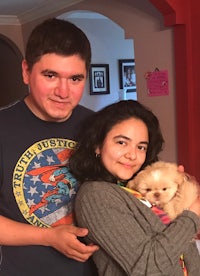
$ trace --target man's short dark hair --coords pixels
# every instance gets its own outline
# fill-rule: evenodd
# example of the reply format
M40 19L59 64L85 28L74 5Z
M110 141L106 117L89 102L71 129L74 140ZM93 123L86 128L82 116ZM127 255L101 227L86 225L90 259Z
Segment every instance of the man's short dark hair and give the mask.
M39 61L42 56L49 53L53 53L65 56L78 55L85 61L86 65L86 70L88 71L90 66L91 60L91 50L90 43L87 37L84 32L72 23L68 21L54 18L46 20L35 27L32 32L28 40L26 50L25 58L27 62L30 72L34 64Z

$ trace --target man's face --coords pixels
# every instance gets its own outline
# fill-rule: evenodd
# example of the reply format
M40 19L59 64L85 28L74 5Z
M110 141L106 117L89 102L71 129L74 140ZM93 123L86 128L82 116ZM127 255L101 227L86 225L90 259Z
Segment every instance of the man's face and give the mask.
M52 53L43 55L39 61L34 64L32 70L29 72L28 66L25 60L22 63L23 81L29 85L30 92L28 96L25 100L26 103L32 112L41 119L47 121L62 122L69 118L74 108L79 102L82 96L87 76L85 61L83 61L79 55L65 56Z

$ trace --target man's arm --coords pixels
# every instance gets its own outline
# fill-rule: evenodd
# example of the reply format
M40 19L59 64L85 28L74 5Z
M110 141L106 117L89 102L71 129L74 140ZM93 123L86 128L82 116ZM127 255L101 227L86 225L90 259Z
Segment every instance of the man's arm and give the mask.
M78 228L72 225L62 225L52 228L42 228L34 226L27 224L16 222L7 218L0 216L0 245L16 246L37 245L50 246L57 250L63 254L67 257L74 259L78 261L83 262L87 260L98 248L96 245L86 245L80 242L77 237L83 237L88 234L88 230L84 228Z

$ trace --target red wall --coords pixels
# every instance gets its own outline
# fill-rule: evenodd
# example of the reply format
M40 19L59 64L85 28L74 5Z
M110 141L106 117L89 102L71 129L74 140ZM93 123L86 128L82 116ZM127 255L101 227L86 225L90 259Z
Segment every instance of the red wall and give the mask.
M176 103L177 127L178 163L184 165L187 172L188 172L195 176L200 182L200 140L199 142L200 134L200 0L184 0L184 4L182 0L148 0L164 15L164 21L166 26L172 26L174 29L174 39L176 79Z

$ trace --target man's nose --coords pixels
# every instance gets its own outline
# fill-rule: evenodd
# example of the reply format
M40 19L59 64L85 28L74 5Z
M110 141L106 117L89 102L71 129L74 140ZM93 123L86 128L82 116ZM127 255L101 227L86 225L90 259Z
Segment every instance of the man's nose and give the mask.
M56 95L62 98L67 98L69 95L69 89L70 89L67 79L63 78L61 78L61 80L60 78L56 88L55 93Z

